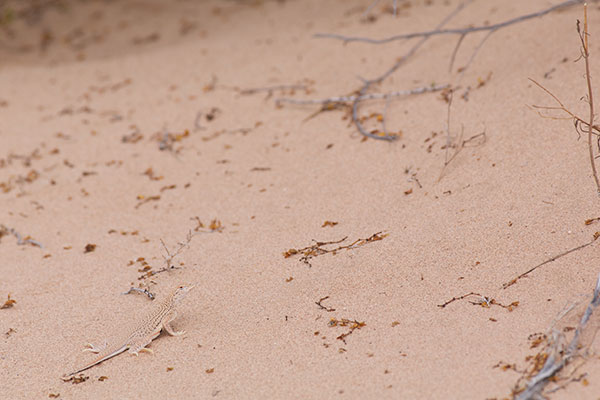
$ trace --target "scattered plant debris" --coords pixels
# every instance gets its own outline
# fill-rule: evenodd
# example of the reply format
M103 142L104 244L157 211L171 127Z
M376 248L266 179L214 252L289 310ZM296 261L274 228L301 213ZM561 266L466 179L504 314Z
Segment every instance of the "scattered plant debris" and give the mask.
M539 348L538 354L525 358L528 366L517 381L512 390L513 399L519 400L545 398L548 394L564 388L571 383L580 381L586 385L586 374L577 374L578 370L589 357L589 350L595 338L600 325L598 322L600 317L595 311L600 304L600 274L589 303L580 301L565 307L558 316L547 334L537 333L529 336L530 348ZM578 318L578 322L572 323L572 317ZM583 313L581 306L585 306Z
M225 229L220 220L216 219L216 218L212 220L211 221L208 226L208 230L201 230L206 227L205 226L202 222L198 216L196 216L189 219L196 221L196 227L194 228L194 232L202 232L206 233L215 232L221 232Z
M478 296L480 299L476 301L470 301L468 302L474 305L478 305L485 308L489 308L494 305L499 306L506 309L510 312L514 310L519 305L519 301L515 301L507 305L500 303L494 299L474 292L471 292L464 295L458 297L454 297L442 304L437 307L444 308L451 303L458 300L462 300L470 296Z
M154 300L155 298L155 294L151 292L146 288L137 288L132 286L127 292L121 293L124 295L130 294L135 292L138 293L146 295L150 300Z
M381 240L388 236L388 233L378 232L365 239L357 239L350 244L336 247L332 249L328 249L322 246L334 245L342 243L348 238L347 236L341 239L336 241L322 242L314 240L315 244L299 249L291 248L283 253L284 258L288 258L296 255L301 254L300 260L310 267L312 266L310 260L321 255L330 253L336 255L339 250L348 250L360 247L366 244Z
M24 237L17 231L13 228L9 228L1 223L0 225L0 239L6 235L11 234L17 238L17 245L24 245L29 244L36 247L43 248L43 246L40 242L35 240L30 236L28 235Z
M336 310L333 308L329 308L325 306L322 305L322 302L327 299L329 299L329 296L322 297L324 298L318 299L320 300L314 303L319 306L319 308L328 312L332 312Z
M64 382L70 382L73 384L79 384L84 382L88 380L89 378L89 376L85 376L84 374L78 374L80 375L72 376L71 376L67 378L62 378Z
M156 176L151 166L144 171L143 175L147 175L150 180L156 181L164 179L165 178L161 175Z
M339 224L338 223L338 222L326 220L326 222L325 220L321 227L328 227L326 226L332 227Z
M13 298L12 300L10 293L9 293L5 302L1 307L0 305L0 309L5 309L12 308L16 302Z
M356 329L360 329L367 325L365 322L360 322L356 320L351 320L344 318L340 320L332 317L328 323L328 327L349 327L349 331L343 333L335 339L340 340L346 345L346 338L353 333Z
M561 253L548 259L537 265L533 267L509 281L503 284L501 288L506 289L515 284L519 280L544 265L554 261L573 252L580 250L594 243L600 236L600 232L595 232L591 241Z
M147 197L143 195L138 195L137 198L139 202L136 204L135 209L137 209L144 204L145 204L151 201L157 201L161 199L161 196L159 195L149 196Z

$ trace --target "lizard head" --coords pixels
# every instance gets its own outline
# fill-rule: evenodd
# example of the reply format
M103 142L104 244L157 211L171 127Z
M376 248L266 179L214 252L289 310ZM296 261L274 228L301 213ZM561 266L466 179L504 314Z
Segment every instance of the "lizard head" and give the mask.
M173 299L175 303L178 303L185 298L188 293L189 292L196 286L194 285L179 285L175 290L173 295Z

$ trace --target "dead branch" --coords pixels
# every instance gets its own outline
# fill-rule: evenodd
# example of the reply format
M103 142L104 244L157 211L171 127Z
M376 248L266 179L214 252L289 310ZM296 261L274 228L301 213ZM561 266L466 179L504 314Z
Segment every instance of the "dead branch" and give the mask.
M132 287L126 292L121 293L124 295L130 294L135 292L146 295L150 300L154 300L155 298L155 294L151 292L146 288L142 289L143 288L137 288L132 286Z
M556 101L559 105L558 107L533 105L531 107L537 110L556 110L561 111L569 115L569 117L556 117L550 116L543 114L539 111L536 112L543 118L560 119L572 119L577 133L580 135L580 131L584 133L586 132L580 126L587 127L589 132L589 123L565 107L558 97L555 95L548 89L536 81L530 78L527 78L532 82L544 91ZM594 124L592 127L592 133L597 136L600 136L600 126Z
M581 33L580 26L580 21L577 19L577 29L582 45L582 53L585 63L587 88L588 88L588 99L590 113L588 125L588 147L593 176L597 187L597 194L600 195L600 182L597 173L594 156L592 141L594 114L594 107L590 72L589 61L588 29L587 8L587 3L584 3L584 29Z
M546 358L541 369L536 375L531 378L524 388L518 388L518 382L513 392L514 398L518 400L544 398L543 393L546 386L551 382L557 382L558 378L557 374L560 372L577 357L585 356L588 346L592 343L586 343L582 341L582 337L585 333L587 337L593 337L595 332L588 334L589 329L598 330L597 324L588 325L593 313L600 304L600 276L599 274L593 294L592 299L586 309L578 324L573 337L567 346L564 340L564 333L555 329L553 331L553 339L547 352L544 352ZM595 316L596 321L599 318Z
M24 245L29 244L40 248L44 248L43 247L42 243L38 241L33 239L32 237L28 235L24 237L17 231L13 228L9 228L2 224L0 224L0 238L5 235L12 234L17 240L17 245Z
M293 84L291 85L278 85L266 87L261 87L245 89L239 89L239 94L244 95L250 95L263 92L267 92L268 94L267 98L271 97L274 91L288 91L303 90L308 91L308 86L304 84Z
M363 80L364 83L352 105L352 120L359 131L363 136L379 140L394 141L399 136L393 135L388 135L384 132L382 136L370 133L366 131L360 122L358 116L358 108L360 101L360 97L366 95L366 94L372 86L380 83L386 79L403 65L430 37L422 37L420 41L415 44L405 55L401 57L384 73L378 77L370 80ZM462 3L435 28L440 29L462 10L471 0Z
M340 245L333 249L329 249L323 246L335 244L339 244L345 241L348 237L346 236L339 240L335 241L322 242L314 240L315 244L299 249L291 248L283 253L284 258L288 258L297 255L302 254L300 260L311 267L310 259L321 255L330 253L334 255L341 250L349 250L357 248L369 243L382 240L389 235L388 233L378 232L365 239L358 239L347 245Z
M178 246L172 254L169 250L161 238L160 241L167 255L167 256L162 255L165 262L165 267L167 268L169 267L173 269L172 262L185 248L189 248L189 245L194 235L191 232L191 230L189 230L186 236L186 240L183 242L178 242Z
M486 308L490 308L494 305L507 309L508 311L512 311L519 306L519 301L514 301L511 303L506 305L499 302L493 298L488 296L484 296L475 292L471 292L464 295L458 297L454 297L447 301L442 304L436 305L440 308L444 308L454 301L459 301L471 296L475 296L479 298L478 300L474 301L469 301L469 303L473 305L477 305Z
M447 167L468 144L476 142L478 146L486 143L487 137L485 131L474 135L464 140L462 138L464 131L464 126L461 130L458 143L454 152L449 158L448 155L448 150L452 147L449 133L450 131L449 125L450 117L450 104L449 102L447 129L447 139L445 147L445 161L439 176L438 183L442 178Z
M506 289L511 286L515 284L519 280L544 265L554 261L576 251L580 250L594 243L600 236L600 232L596 232L593 237L591 241L576 247L568 250L552 257L533 267L509 281L502 285L502 289Z
M441 35L460 35L460 42L468 34L478 32L494 32L502 28L531 19L541 17L554 11L575 5L583 2L583 0L567 0L543 10L513 18L503 22L491 25L453 29L441 29L439 28L429 31L395 35L387 38L379 39L351 36L347 36L338 34L320 33L315 34L314 37L319 38L327 38L341 40L344 44L352 42L363 42L373 44L385 44L393 41L410 39L415 38L428 38Z
M374 0L368 7L362 15L362 17L363 17L367 16L374 7L378 4L380 0ZM393 0L393 15L396 16L397 16L397 0Z
M372 93L359 96L343 96L331 97L323 99L304 99L280 98L276 100L276 104L287 103L297 105L311 105L320 104L327 105L331 104L348 103L358 101L388 99L392 97L399 97L438 91L449 88L449 84L445 84L441 85L434 85L407 90L397 91L386 93Z
M322 304L323 301L329 299L329 296L325 296L315 303L321 310L324 310L328 312L332 312L336 311L335 309L331 307L327 307L323 305Z

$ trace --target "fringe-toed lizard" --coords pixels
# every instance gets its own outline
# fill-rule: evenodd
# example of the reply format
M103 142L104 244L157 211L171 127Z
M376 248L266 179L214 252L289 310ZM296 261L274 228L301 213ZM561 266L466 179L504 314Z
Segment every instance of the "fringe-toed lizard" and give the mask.
M128 350L132 354L137 356L139 352L145 351L152 353L152 350L145 347L154 339L158 336L163 328L172 336L178 336L183 335L186 331L176 331L169 325L177 316L176 307L187 294L195 285L190 286L179 286L166 298L157 306L150 311L145 317L139 320L132 330L127 333L116 340L98 347L91 344L87 344L87 348L83 351L90 351L94 353L99 353L98 358L93 362L73 372L63 376L62 379L66 381L71 380L73 376Z

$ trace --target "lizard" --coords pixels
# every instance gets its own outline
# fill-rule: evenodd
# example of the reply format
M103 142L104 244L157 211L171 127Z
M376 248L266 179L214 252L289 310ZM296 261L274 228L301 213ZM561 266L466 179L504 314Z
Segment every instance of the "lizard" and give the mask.
M110 343L106 343L102 346L95 346L89 343L83 351L90 351L99 355L96 360L75 371L65 375L61 378L65 381L69 381L76 375L101 363L128 350L130 354L137 355L141 352L147 352L152 353L153 351L145 346L149 345L159 334L163 328L172 336L182 336L186 331L176 331L169 325L177 316L176 306L185 298L189 291L193 289L195 285L186 286L180 285L157 306L152 308L145 316L138 321L131 331Z

